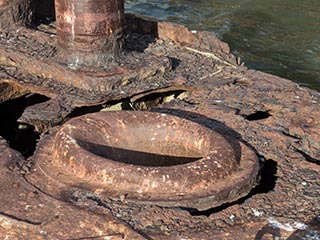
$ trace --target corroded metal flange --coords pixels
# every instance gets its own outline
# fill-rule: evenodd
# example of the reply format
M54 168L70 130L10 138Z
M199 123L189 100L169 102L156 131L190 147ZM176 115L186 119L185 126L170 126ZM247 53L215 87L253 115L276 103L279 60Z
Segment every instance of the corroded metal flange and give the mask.
M57 197L63 197L72 188L84 189L97 195L110 197L136 203L195 208L202 210L236 200L246 195L257 183L259 165L257 157L253 151L243 144L239 143L240 151L236 151L236 147L216 132L196 123L177 117L161 113L147 112L120 111L118 112L103 112L86 115L71 120L45 138L40 144L34 157L35 165L34 171L27 177L29 181L44 191Z

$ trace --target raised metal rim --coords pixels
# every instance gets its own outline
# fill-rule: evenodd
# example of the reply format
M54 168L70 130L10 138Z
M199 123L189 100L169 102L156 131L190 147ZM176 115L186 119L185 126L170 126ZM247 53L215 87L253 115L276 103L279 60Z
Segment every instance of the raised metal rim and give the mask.
M43 183L39 187L50 194L58 196L66 192L75 187L81 189L89 191L102 197L123 198L124 195L127 202L154 204L162 206L174 206L195 208L202 210L217 206L227 202L231 202L245 196L256 185L259 171L259 164L258 159L253 151L242 143L240 143L241 151L241 156L236 160L239 161L236 169L232 168L228 173L217 179L208 171L204 171L203 166L210 168L214 167L211 160L218 157L208 155L204 158L188 164L166 167L149 167L133 166L129 164L115 163L83 151L70 137L63 136L69 143L66 148L77 148L78 153L85 159L78 159L82 169L92 168L97 170L96 177L85 172L72 173L65 164L57 163L56 159L53 159L53 152L58 150L55 144L57 133L61 133L61 129L74 129L72 120L58 130L58 129L41 142L34 157L35 165L35 171L27 178L38 185L46 179L47 186ZM185 191L181 192L181 188L177 191L165 187L163 192L148 191L149 187L142 191L138 191L128 184L127 189L117 190L116 182L102 179L109 174L102 175L106 170L115 171L113 178L117 178L117 174L126 173L133 179L137 178L137 174L141 174L141 168L146 173L145 177L157 178L161 181L164 172L172 174L183 173L180 178L181 182ZM221 145L226 148L232 148L232 146L219 134L198 124L174 116L157 113L141 112L130 112L122 111L120 112L98 113L80 117L83 121L85 118L106 116L114 118L126 118L141 114L147 119L151 117L170 118L170 121L182 121L188 127L195 126L204 131L210 135L210 141L214 142L218 140ZM194 174L198 174L198 179L195 180ZM122 169L120 172L115 169L118 167ZM193 171L199 167L200 172ZM98 163L100 167L94 166ZM77 174L83 177L76 177ZM72 164L76 164L73 160Z

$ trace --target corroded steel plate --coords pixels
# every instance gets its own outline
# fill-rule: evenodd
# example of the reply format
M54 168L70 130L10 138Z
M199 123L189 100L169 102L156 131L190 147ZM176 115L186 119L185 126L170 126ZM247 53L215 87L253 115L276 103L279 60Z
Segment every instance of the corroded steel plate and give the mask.
M257 183L259 166L258 159L254 152L242 143L230 143L223 136L212 130L196 123L180 118L162 113L130 111L117 111L94 113L72 119L43 139L34 157L35 165L33 173L28 176L28 180L46 192L57 197L62 197L72 189L77 188L87 190L99 196L106 196L131 202L154 204L162 206L171 206L195 208L202 210L236 200L246 195Z

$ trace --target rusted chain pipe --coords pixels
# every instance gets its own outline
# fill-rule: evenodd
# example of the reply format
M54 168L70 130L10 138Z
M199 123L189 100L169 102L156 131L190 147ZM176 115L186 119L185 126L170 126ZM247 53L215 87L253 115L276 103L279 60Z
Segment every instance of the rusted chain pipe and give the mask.
M58 54L59 60L67 64L72 67L77 67L82 65L87 66L95 66L104 65L109 59L119 55L121 48L120 39L121 41L122 24L124 12L124 0L55 0L56 18L58 41Z

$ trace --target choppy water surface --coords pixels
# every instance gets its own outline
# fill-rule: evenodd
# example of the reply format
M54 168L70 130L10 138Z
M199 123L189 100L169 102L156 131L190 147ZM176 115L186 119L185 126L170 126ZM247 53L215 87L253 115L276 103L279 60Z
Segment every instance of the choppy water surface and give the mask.
M222 40L226 41L231 47L234 53L242 58L248 67L264 71L290 79L317 90L320 91L320 0L315 0L202 0L126 0L126 11L153 19L174 22L185 25L194 30L207 30L216 32Z

